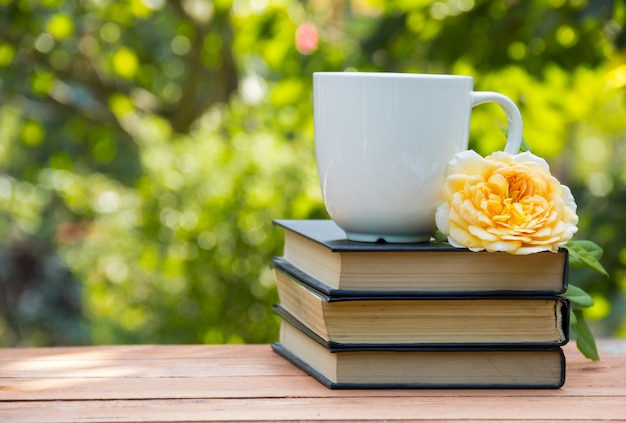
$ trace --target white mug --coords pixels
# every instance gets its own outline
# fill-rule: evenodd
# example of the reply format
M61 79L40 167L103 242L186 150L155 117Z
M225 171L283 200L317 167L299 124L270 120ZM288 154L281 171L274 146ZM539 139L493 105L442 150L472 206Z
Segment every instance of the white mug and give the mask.
M455 154L468 148L471 107L487 102L495 102L505 110L508 123L508 137L505 151L515 155L520 148L522 135L522 121L520 111L509 98L499 93L473 91L473 78L469 76L390 73L319 72L313 74L314 122L317 168L325 206L331 218L345 232L349 240L367 242L385 241L391 243L428 241L435 230L435 210L442 201L441 189L445 180L446 167Z

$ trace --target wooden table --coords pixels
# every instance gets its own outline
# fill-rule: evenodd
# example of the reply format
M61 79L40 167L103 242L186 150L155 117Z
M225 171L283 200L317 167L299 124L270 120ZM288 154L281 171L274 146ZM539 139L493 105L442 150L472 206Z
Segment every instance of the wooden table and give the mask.
M565 347L567 358L567 378L564 388L557 390L329 390L272 352L269 345L175 346L116 346L27 349L0 349L0 422L70 422L87 421L110 422L134 421L297 420L346 420L357 421L374 420L471 421L499 420L526 421L579 421L626 420L626 340L608 340L600 342L602 361L595 363L584 359L571 342Z

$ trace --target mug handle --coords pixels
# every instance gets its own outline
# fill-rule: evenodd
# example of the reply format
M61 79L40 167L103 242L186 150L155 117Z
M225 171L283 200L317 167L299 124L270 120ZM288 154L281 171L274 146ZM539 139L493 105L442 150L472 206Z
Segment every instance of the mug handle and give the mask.
M514 155L518 153L521 146L523 126L521 114L518 108L514 102L506 96L500 93L484 91L474 91L472 94L472 107L488 102L493 102L499 105L504 111L506 115L508 126L508 133L506 146L504 151L509 154Z

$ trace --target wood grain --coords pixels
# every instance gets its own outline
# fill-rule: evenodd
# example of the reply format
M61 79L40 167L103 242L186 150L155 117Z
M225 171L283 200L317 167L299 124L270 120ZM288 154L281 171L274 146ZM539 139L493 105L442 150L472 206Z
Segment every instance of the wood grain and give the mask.
M138 421L194 421L323 420L427 420L520 420L565 421L573 417L588 421L624 419L624 402L617 403L614 397L565 397L547 404L542 397L501 397L493 396L471 397L426 397L415 395L411 397L386 397L382 400L372 401L371 397L355 397L327 398L324 402L311 398L285 398L278 401L266 398L236 399L155 400L147 401L130 400L98 401L60 401L9 403L1 404L0 413L4 422L38 421L42 423L87 420L123 422Z
M0 349L0 422L66 422L89 421L114 422L147 421L302 421L368 421L391 420L471 422L488 420L513 421L626 421L626 340L606 340L599 343L602 361L594 363L581 356L572 342L565 347L567 359L567 378L564 388L553 390L329 390L272 352L268 345L180 346L157 346L153 345L16 349Z

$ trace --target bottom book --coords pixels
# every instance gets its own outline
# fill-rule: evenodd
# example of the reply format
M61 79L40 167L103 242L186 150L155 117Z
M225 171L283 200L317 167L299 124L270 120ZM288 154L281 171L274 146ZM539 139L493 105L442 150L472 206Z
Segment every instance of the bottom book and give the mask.
M308 336L287 321L281 320L280 341L271 345L275 351L329 388L338 389L364 388L371 389L402 388L560 388L565 383L565 357L560 347L552 347L541 349L465 349L461 347L416 349L378 347L369 349L356 349L348 347L331 348Z

